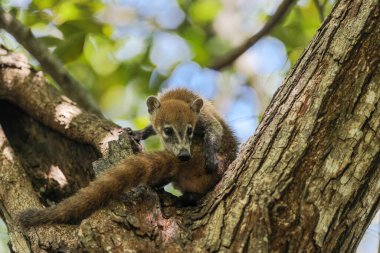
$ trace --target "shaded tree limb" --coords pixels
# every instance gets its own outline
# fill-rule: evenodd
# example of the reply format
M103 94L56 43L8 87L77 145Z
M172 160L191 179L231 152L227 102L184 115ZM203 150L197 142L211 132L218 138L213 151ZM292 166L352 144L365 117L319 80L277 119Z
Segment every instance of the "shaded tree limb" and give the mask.
M36 39L29 28L25 26L18 20L9 13L8 13L0 6L0 28L5 29L10 34L35 58L39 61L43 69L45 69L64 91L65 94L84 108L96 114L101 115L100 111L97 107L95 102L90 95L80 84L66 69L60 60L52 54L42 41Z
M0 127L0 214L1 217L7 225L9 237L12 243L11 246L12 252L41 252L41 247L47 250L52 246L57 249L61 247L61 243L71 248L76 248L76 235L78 232L78 227L74 226L51 226L48 228L39 228L30 230L27 232L21 230L16 220L16 213L21 211L29 206L42 207L23 168L22 164L9 143L1 126ZM30 242L34 240L39 241L41 246ZM50 243L55 241L54 246Z
M220 59L217 59L209 68L217 70L220 70L228 66L234 62L234 61L251 47L258 41L263 37L269 33L282 19L288 11L292 5L297 1L295 0L284 0L279 6L276 11L262 28L255 34L251 37L244 43Z
M8 141L24 168L30 178L34 188L44 204L56 202L70 195L74 192L88 184L90 180L94 178L94 172L92 168L93 161L99 158L99 153L91 145L79 143L64 136L58 133L52 129L43 125L38 121L34 119L24 111L10 102L0 99L0 124L6 136Z

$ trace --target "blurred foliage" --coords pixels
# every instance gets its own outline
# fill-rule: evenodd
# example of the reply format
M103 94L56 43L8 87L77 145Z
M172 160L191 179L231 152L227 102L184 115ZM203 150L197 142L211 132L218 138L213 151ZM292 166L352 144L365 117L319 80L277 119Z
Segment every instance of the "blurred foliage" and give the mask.
M317 9L312 2L303 6L295 6L287 17L281 25L272 30L272 34L283 42L286 47L288 54L288 56L292 64L293 65L297 60L310 40L314 35L316 31L321 25L318 14ZM329 13L332 6L328 4L325 13Z
M129 1L69 0L62 1L52 0L36 0L28 1L15 1L5 1L5 5L47 45L67 66L71 73L92 92L101 105L107 108L121 100L123 87L132 83L136 83L140 86L138 96L143 97L158 90L160 85L151 85L151 77L156 66L149 60L152 38L157 31L169 30L156 22L152 9L143 14L137 5L145 5L146 10L166 1L134 1L138 4L133 4ZM185 40L192 52L194 61L203 66L207 66L214 60L234 47L213 32L212 23L223 8L223 2L219 0L179 0L178 9L185 11L185 18L176 28L171 30ZM293 65L305 46L310 40L320 24L317 11L311 0L299 5L295 6L288 17L272 32L272 36L277 37L285 44L290 61ZM148 27L148 34L140 42L143 48L128 58L117 57L123 49L123 45L134 36L133 32L121 36L118 31L123 30L132 30L133 24L137 30ZM117 7L121 8L114 18L108 18ZM173 68L166 71L161 79L165 80ZM129 110L128 115L123 116L132 116L138 112ZM123 7L126 15L117 20L117 16L123 15ZM332 8L329 3L326 8Z
M232 65L225 74L219 75L204 68L236 47L236 41L241 43L261 27L278 6L279 0L269 3L259 0L254 1L212 0L103 0L67 0L63 1L53 0L3 0L3 6L10 11L27 26L31 28L33 33L63 62L72 74L76 78L92 93L107 117L124 126L131 126L135 128L143 128L148 122L145 103L145 99L148 95L156 93L162 88L174 84L195 86L203 85L201 78L206 78L203 82L219 82L208 89L214 91L214 95L208 97L221 101L219 107L223 113L245 111L245 115L239 115L231 118L245 118L252 120L246 123L249 127L241 139L243 141L248 137L261 119L256 115L261 115L273 92L279 83L268 85L262 80L280 80L290 66L286 65L275 73L270 75L249 70L252 74L247 74L236 65ZM317 9L311 0L306 0L293 7L288 16L269 35L284 43L289 63L293 65L320 25ZM242 97L242 87L251 82L259 83L261 79L264 87L261 92L259 110L248 110L253 104L244 109L234 108L233 101ZM199 64L190 66L197 71L199 77L191 77L186 66L177 71L177 80L167 81L176 68L189 61ZM159 141L155 138L147 144L149 149L159 147ZM273 60L281 55L275 54L265 56ZM329 1L325 8L327 13L332 5ZM256 65L273 64L267 60ZM3 34L3 43L10 42ZM218 97L215 92L225 95ZM258 58L254 53L251 57ZM230 104L230 109L225 107Z

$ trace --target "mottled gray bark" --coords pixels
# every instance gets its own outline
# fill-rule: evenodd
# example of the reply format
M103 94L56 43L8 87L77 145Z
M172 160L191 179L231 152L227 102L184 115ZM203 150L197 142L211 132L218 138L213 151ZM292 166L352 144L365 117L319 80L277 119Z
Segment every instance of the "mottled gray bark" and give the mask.
M125 194L77 225L48 225L23 231L14 223L15 213L27 207L41 206L28 178L24 172L32 169L30 164L23 162L28 155L27 148L12 144L11 132L20 130L12 127L6 131L4 121L0 121L5 133L0 134L0 210L10 231L12 247L17 253L32 250L38 252L59 250L66 251L113 252L354 252L366 228L379 207L380 197L380 29L380 7L377 0L357 1L342 0L336 6L272 100L257 131L243 147L237 160L232 164L220 183L195 207L180 208L173 205L173 198L164 193L141 187ZM47 104L45 110L33 114L18 100L13 100L0 88L0 97L9 100L27 112L25 116L34 124L41 122L54 130L46 129L63 139L71 139L70 148L81 150L82 154L67 159L77 166L87 163L79 157L87 155L87 159L94 159L93 154L102 155L105 162L110 152L104 152L98 141L89 141L71 132L81 131L78 125L69 131L59 127L58 118L44 116L45 111L48 115L61 103ZM0 87L14 84L8 81L9 66L3 64L0 75ZM53 137L36 133L49 143L56 142ZM50 144L35 151L32 156L49 148ZM93 118L95 127L101 125L99 118ZM119 150L121 145L104 145ZM72 182L82 182L78 177L73 176ZM92 169L82 165L85 172ZM31 131L24 139L33 134L37 131ZM29 82L36 86L41 82ZM24 145L33 145L33 140ZM103 131L101 127L92 131Z

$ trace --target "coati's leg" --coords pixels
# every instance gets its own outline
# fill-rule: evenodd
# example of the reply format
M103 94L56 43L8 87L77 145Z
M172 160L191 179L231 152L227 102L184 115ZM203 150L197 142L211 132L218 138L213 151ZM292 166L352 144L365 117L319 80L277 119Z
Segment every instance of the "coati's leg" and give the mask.
M178 173L179 167L175 157L167 152L161 151L150 153L142 153L132 156L113 168L106 171L97 179L91 182L87 187L80 189L77 193L54 206L43 209L29 209L24 211L19 214L19 221L25 227L48 223L70 223L77 222L87 216L100 207L106 205L109 200L115 197L125 190L128 190L139 185L147 185L157 187L162 185L171 180L172 177Z
M218 163L216 155L216 145L217 145L213 139L213 137L208 134L206 134L205 137L205 146L204 150L205 164L206 171L209 173L215 172L218 166Z
M201 115L197 124L197 126L200 130L204 136L204 152L205 164L206 172L211 173L215 172L218 167L217 151L220 146L222 142L223 131L223 127L217 119L211 115Z
M138 130L134 131L130 128L125 128L129 135L131 135L133 139L137 142L139 142L148 138L151 136L156 135L156 134L155 130L154 130L152 125L148 125L148 126L141 130Z

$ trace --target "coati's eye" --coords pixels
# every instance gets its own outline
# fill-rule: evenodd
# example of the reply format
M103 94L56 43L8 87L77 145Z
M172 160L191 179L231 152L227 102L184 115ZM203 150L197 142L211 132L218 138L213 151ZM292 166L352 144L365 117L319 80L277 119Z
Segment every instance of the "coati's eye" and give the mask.
M187 130L187 134L190 135L193 133L193 129L190 125Z
M168 136L171 136L173 133L173 129L170 127L166 127L163 129L164 133Z

